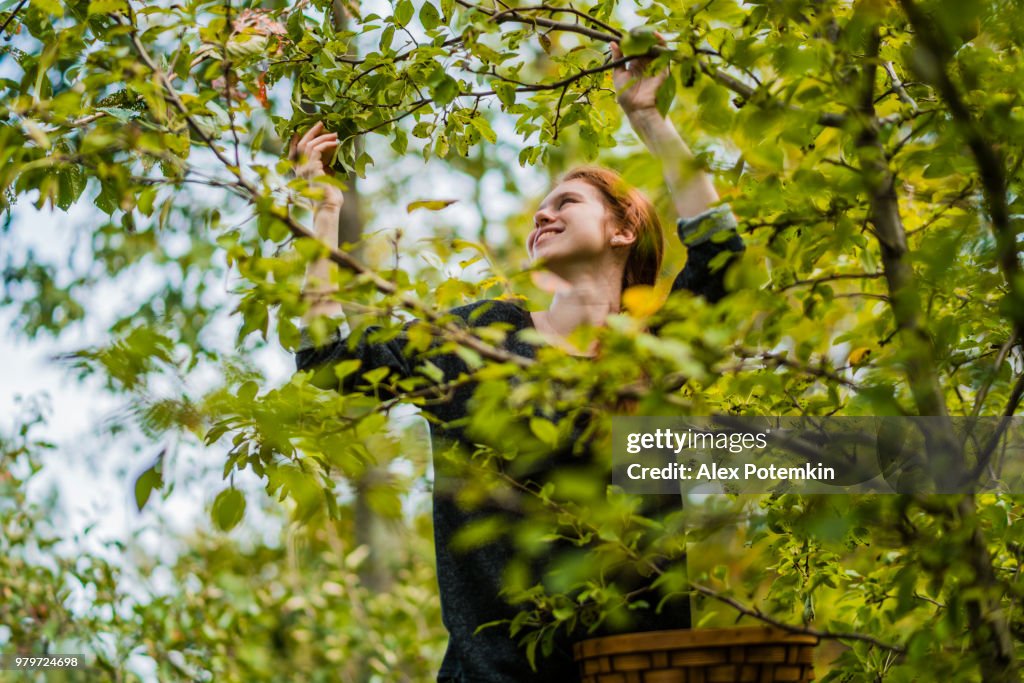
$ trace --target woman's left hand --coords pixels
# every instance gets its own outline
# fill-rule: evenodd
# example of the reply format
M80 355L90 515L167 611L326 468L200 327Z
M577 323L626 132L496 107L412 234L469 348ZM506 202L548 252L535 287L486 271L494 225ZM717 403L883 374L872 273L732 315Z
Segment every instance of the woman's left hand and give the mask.
M624 65L614 68L612 72L613 82L618 93L618 102L628 116L647 110L657 111L656 106L656 95L658 90L665 81L669 73L667 68L654 75L645 75L646 70L651 61L649 57L631 59ZM622 59L622 53L618 43L611 42L611 53L613 60Z
M340 210L344 202L344 195L338 187L329 183L315 181L319 177L334 175L329 166L325 164L325 160L330 159L338 145L337 133L325 133L324 123L320 120L300 138L297 134L291 141L289 151L289 159L296 163L295 172L297 176L313 183L323 191L325 197L319 204L320 208L331 210Z

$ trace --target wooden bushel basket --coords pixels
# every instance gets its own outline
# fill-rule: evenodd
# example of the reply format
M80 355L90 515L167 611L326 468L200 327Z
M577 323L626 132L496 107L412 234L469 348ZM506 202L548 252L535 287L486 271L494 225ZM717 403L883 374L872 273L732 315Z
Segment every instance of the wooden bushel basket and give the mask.
M813 654L819 638L766 627L744 627L740 628L655 631L595 638L579 642L574 647L574 656L580 666L581 683L805 683L814 679Z

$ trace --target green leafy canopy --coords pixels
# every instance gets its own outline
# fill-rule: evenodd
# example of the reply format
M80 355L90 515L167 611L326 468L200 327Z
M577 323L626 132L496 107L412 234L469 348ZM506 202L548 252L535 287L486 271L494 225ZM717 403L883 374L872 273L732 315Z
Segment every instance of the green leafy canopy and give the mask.
M1023 387L1024 281L1020 261L1024 9L1006 0L615 2L513 6L461 0L397 0L376 10L327 0L279 2L0 1L0 209L4 288L0 299L25 337L66 335L94 315L84 302L104 284L159 272L156 291L129 291L104 340L65 355L71 368L125 398L145 436L162 447L183 441L214 455L226 479L252 475L340 566L361 563L352 528L340 547L325 536L347 508L338 483L360 482L407 451L387 431L386 413L397 403L424 404L438 379L435 365L405 380L368 372L364 395L325 390L359 368L339 365L326 380L301 374L273 387L256 367L253 352L267 343L298 347L304 267L336 247L313 241L303 209L319 190L291 177L288 142L318 119L340 138L334 166L347 187L361 178L386 178L365 214L390 205L402 221L431 221L438 234L417 242L398 229L366 238L355 256L337 251L332 294L351 308L355 334L384 317L377 339L400 334L390 312L422 320L406 330L410 351L425 354L434 342L465 359L482 410L470 419L527 452L564 445L572 425L549 417L574 404L606 417L631 400L642 414L845 415L1017 415ZM566 481L550 488L517 492L530 512L521 528L484 523L466 533L469 547L508 533L529 557L554 533L588 550L588 561L567 562L560 586L539 586L522 567L511 568L507 591L525 610L507 629L539 661L559 629L624 622L638 599L654 603L681 590L696 597L703 625L769 618L838 642L822 680L1019 680L1022 504L1016 496L722 499L703 511L644 517L630 499L600 485ZM452 306L530 288L514 242L527 230L528 213L488 226L482 191L450 208L452 192L409 195L411 157L482 186L495 180L521 205L516 178L544 178L583 158L613 165L664 205L659 170L626 130L611 79L611 42L669 72L656 104L683 133L739 220L748 251L727 276L731 297L717 306L680 294L659 307L641 299L595 334L604 352L593 362L571 363L552 349L531 362L501 352L504 329L482 329L461 337L441 315ZM213 669L257 680L259 662L242 674L232 668L230 629L263 610L287 609L296 621L326 605L280 605L271 593L248 596L233 581L241 553L226 558L204 541L176 572L204 562L229 598L196 597L190 613L157 601L180 633L198 631L196 614L213 609L218 630L198 636ZM91 203L100 217L73 240L87 257L52 264L23 246L13 228L26 203L63 211ZM504 486L500 442L468 457L467 505ZM141 511L172 484L174 449L135 469L134 500ZM409 565L399 600L363 610L380 625L424 603L430 580ZM245 527L256 504L234 485L208 494L217 528ZM382 518L402 520L414 479L394 475L365 489ZM651 595L622 595L599 570L624 563L651 574ZM687 545L712 548L684 574L651 570L651 561ZM479 215L479 240L439 226L470 206ZM328 652L360 648L347 621ZM4 592L5 623L22 623L30 602L14 607ZM238 332L233 345L211 340L225 316ZM317 320L308 332L325 340L338 321ZM199 389L188 380L211 367L217 379ZM20 629L11 636L19 646L39 633ZM319 642L305 624L295 642ZM669 260L676 269L683 257L673 241ZM403 654L401 666L430 668ZM392 646L411 653L414 637ZM400 665L378 660L376 674Z

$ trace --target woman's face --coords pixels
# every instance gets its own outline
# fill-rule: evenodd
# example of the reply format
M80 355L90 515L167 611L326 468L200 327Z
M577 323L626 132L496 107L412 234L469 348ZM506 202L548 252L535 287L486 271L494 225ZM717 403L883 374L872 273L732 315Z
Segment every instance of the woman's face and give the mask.
M528 236L526 245L531 261L541 257L548 266L567 260L581 262L610 254L614 219L608 210L598 190L586 181L579 179L573 179L557 185L542 201L535 215L534 222L535 226Z

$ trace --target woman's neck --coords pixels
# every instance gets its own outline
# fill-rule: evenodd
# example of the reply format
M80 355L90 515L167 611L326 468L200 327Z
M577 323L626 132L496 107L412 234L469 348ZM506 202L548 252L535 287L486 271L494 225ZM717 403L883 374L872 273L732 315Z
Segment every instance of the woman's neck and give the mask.
M605 278L597 277L575 278L571 281L560 278L550 305L547 311L533 312L533 318L537 329L547 336L553 335L556 339L548 339L553 343L563 342L582 326L598 327L603 326L608 315L619 312L621 297L621 273L616 273L614 277Z

